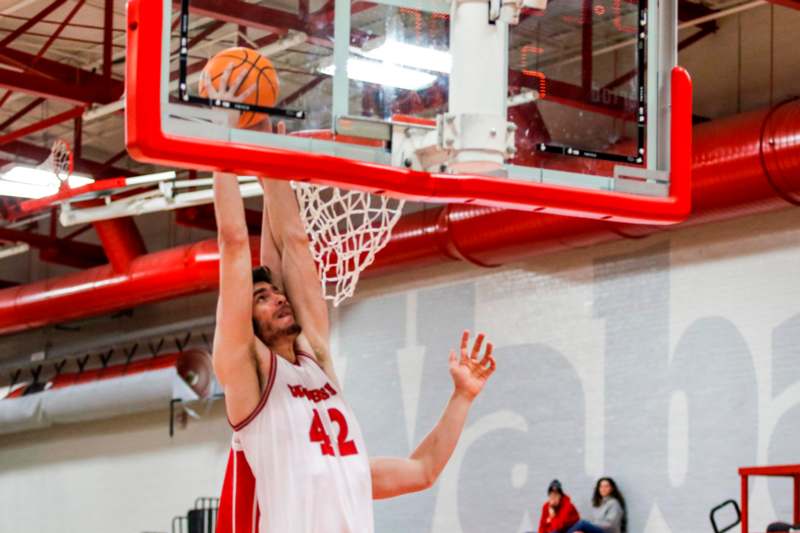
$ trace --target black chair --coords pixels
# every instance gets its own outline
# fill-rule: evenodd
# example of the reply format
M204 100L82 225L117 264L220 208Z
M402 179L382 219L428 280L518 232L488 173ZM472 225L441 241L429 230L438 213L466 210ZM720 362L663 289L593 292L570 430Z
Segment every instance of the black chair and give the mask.
M195 505L193 509L189 510L186 516L177 516L173 518L172 525L172 533L215 533L217 516L219 507L219 498L214 498L200 497L195 500Z

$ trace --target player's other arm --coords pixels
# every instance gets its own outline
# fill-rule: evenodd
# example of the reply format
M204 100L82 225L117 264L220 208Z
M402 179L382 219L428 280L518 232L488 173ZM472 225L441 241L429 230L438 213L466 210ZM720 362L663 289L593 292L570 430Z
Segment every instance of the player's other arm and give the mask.
M330 331L328 309L321 292L317 267L309 248L309 242L301 218L295 194L286 180L262 180L264 188L265 198L273 238L281 258L281 268L285 285L285 290L315 357L330 379L337 382L329 352L329 339Z
M253 291L249 237L245 220L243 204L236 175L224 173L214 173L214 203L220 254L220 283L213 351L213 362L215 373L225 390L227 415L233 424L241 423L257 406L261 395L255 351L255 338L252 326L252 305Z
M270 269L273 284L283 290L284 288L284 282L281 270L281 257L277 246L274 240L269 218L269 211L265 195L263 200L262 221L260 244L260 264ZM271 133L274 131L269 117L259 124L262 130ZM281 121L278 124L275 132L282 135L286 133L286 128L285 123ZM265 187L266 178L260 178L259 181L263 190Z
M465 331L462 335L460 357L452 350L450 354L449 367L455 385L453 393L440 419L434 428L408 458L377 457L370 460L372 479L373 499L380 499L393 497L426 489L434 484L452 455L462 431L471 405L495 369L495 361L492 355L492 344L488 342L482 358L479 356L485 335L479 333L472 349L468 354L469 332Z

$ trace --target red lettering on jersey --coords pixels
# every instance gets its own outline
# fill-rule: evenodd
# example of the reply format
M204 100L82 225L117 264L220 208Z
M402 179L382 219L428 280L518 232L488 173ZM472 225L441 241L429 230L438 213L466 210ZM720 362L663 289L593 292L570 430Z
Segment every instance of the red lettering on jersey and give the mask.
M330 383L326 383L324 387L316 389L307 389L301 385L287 385L293 397L298 398L306 398L314 403L318 403L322 401L327 400L331 397L337 395L337 393Z

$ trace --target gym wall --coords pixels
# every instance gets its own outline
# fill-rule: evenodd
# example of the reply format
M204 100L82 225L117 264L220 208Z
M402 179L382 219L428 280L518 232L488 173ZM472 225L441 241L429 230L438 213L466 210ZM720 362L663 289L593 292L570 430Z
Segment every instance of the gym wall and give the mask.
M447 367L448 350L457 345L462 328L485 331L495 343L498 371L474 406L457 451L435 488L422 494L376 503L377 532L494 533L534 530L549 480L559 478L583 515L590 516L589 498L597 476L614 476L628 500L630 533L699 533L709 531L708 510L727 498L738 499L739 483L736 469L742 465L798 462L800 458L800 220L795 209L786 211L539 258L522 265L494 270L463 269L443 278L440 271L416 272L405 278L366 280L360 299L334 311L333 347L348 400L354 406L371 455L407 455L435 423L452 389ZM105 533L118 532L168 531L172 516L186 512L197 496L216 496L221 483L230 436L220 401L169 439L167 411L7 436L0 439L0 531ZM790 483L757 479L751 489L751 523L756 530L776 518L790 518Z

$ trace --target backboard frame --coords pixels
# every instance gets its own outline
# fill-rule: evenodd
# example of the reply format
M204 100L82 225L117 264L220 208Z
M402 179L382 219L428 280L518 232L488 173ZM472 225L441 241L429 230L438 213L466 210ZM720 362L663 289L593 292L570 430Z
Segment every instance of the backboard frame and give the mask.
M567 171L507 166L510 179L481 175L432 173L390 166L387 154L372 146L351 144L311 137L269 135L269 144L256 144L246 131L229 132L221 129L208 139L192 138L189 129L171 128L164 117L176 111L176 104L169 102L168 86L161 81L169 78L169 65L162 59L164 42L169 43L171 1L129 0L128 5L128 57L126 79L126 139L129 152L136 159L153 163L202 170L219 170L351 188L413 200L477 204L487 206L644 224L671 224L684 220L690 212L691 176L691 80L685 70L676 66L670 70L659 67L674 61L674 36L647 40L648 65L660 65L647 71L648 121L656 120L658 113L668 113L667 127L656 134L670 139L669 143L660 142L656 135L647 135L647 153L657 155L649 158L643 172L664 172L670 177L667 196L651 196L620 191L618 185L625 183L625 190L636 191L642 182L634 180L608 180L595 189L572 187L577 175ZM349 0L336 0L337 7L344 6L336 15L335 32L345 25L349 34ZM346 69L338 69L334 79L334 90L347 82ZM655 27L658 20L652 11L648 11L648 23ZM334 61L343 61L341 50L334 45ZM334 111L342 96L334 92ZM669 72L667 81L661 72Z

